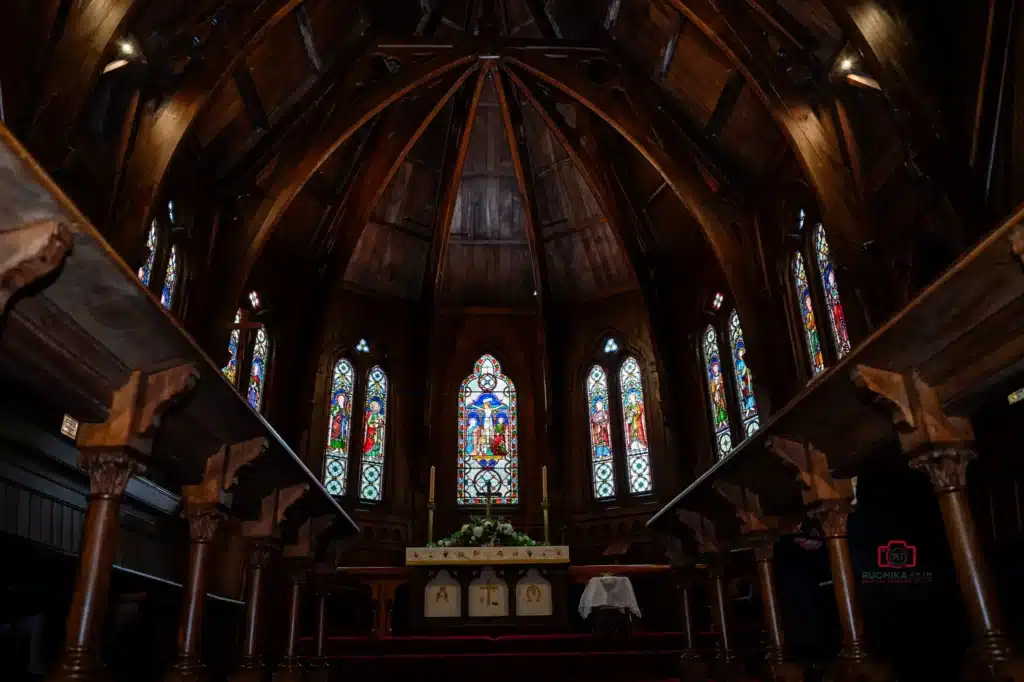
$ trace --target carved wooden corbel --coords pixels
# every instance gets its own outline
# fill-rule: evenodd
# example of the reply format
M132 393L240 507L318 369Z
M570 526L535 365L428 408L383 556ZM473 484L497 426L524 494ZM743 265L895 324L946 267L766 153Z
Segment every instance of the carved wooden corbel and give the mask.
M10 298L20 289L55 270L63 261L72 246L72 232L67 224L53 220L45 220L17 226L0 226L0 314L3 313Z
M201 506L222 504L224 500L224 493L237 482L236 475L240 469L265 453L268 447L267 438L260 437L245 442L232 445L224 445L212 456L207 459L203 480L200 484L182 486L182 496L186 506Z
M310 488L308 482L277 490L264 498L261 505L260 519L242 522L242 536L249 538L271 539L275 538L279 529L279 525L283 520L287 509L300 499Z
M1009 238L1011 249L1014 254L1024 267L1024 225L1019 224L1011 231Z
M307 520L299 529L296 542L285 546L283 550L283 557L287 559L307 559L312 561L315 557L320 538L331 528L336 519L335 515L325 515L318 517L313 517Z

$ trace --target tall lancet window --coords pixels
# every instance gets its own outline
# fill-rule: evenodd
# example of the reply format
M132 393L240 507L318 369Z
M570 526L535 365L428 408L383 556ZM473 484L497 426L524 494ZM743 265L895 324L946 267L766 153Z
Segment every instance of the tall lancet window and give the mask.
M726 456L732 449L732 441L725 385L725 378L722 366L718 338L713 326L708 326L703 334L702 348L713 429L717 452L719 457Z
M234 320L235 327L231 330L228 343L229 357L228 364L221 371L233 385L237 385L239 357L239 346L241 330L239 326L242 321L242 310L239 309L236 313Z
M369 501L378 501L382 500L385 448L385 432L387 420L387 407L388 395L387 376L381 367L375 366L370 370L366 389L363 444L360 467L360 498Z
M593 490L596 499L613 498L617 492L615 479L608 395L608 382L606 373L599 365L594 365L587 376L587 392L592 460Z
M825 367L818 330L816 323L812 297L802 254L798 251L794 255L791 266L796 298L805 334L806 344L812 372L815 375L823 371Z
M483 504L489 494L492 504L507 505L518 503L517 399L514 384L503 374L499 363L491 354L485 354L475 364L473 370L462 383L459 394L459 429L457 477L457 503L463 505Z
M248 403L257 411L261 410L264 394L264 387L270 352L270 342L264 326L257 329L250 368L250 376L248 388Z
M746 362L746 347L738 313L733 309L728 319L728 332L740 411L740 416L744 437L748 437L754 434L759 428L759 420L754 391L752 374Z
M329 494L339 496L346 494L348 463L354 381L354 368L347 359L342 358L335 363L332 377L328 432L324 469L324 485Z
M176 289L179 267L176 246L171 246L165 273L161 296L161 303L165 308L170 309L172 305Z
M835 344L836 356L841 359L851 350L851 346L836 280L835 271L825 233L824 228L819 224L815 230L814 245L817 264L822 284Z
M619 374L619 384L622 406L629 493L643 493L652 491L652 480L648 438L645 414L645 404L640 365L634 357L627 357L621 364Z
M145 287L149 286L151 280L156 258L158 243L158 234L157 221L154 220L147 235L146 246L148 253L146 260L138 271L138 277Z

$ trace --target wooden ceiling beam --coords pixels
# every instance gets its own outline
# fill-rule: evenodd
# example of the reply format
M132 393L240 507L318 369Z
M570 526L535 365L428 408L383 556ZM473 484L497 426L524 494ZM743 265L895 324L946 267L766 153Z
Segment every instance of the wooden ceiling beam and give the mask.
M507 75L496 69L493 76L506 137L511 154L512 164L521 197L521 202L524 210L526 242L529 247L534 281L539 307L543 311L545 303L550 299L549 282L539 233L538 208L532 172L532 166L526 139L522 111L518 104L511 101L513 93L510 87L506 87Z
M820 43L811 32L775 0L746 0L747 4L761 17L763 21L788 42L799 52L810 57L812 61L817 62L815 54L821 47Z
M233 79L243 104L245 113L252 127L258 131L264 131L270 128L270 121L261 97L257 89L248 65L242 64L233 72Z
M451 233L451 224L454 214L463 170L468 154L473 125L484 86L493 66L491 62L485 62L478 75L468 104L464 119L458 118L453 121L453 125L459 126L456 140L449 141L455 144L454 149L447 149L445 155L445 165L441 179L441 199L435 215L434 233L427 268L424 274L423 297L429 302L436 300L436 294L443 279L447 247Z
M714 109L705 126L704 133L710 138L717 138L720 134L731 117L746 81L741 72L734 70L730 74L719 96Z
M304 3L296 9L294 16L310 66L316 74L321 74L324 70L324 63L316 45L315 34L308 11L307 5Z
M685 29L686 21L682 14L678 14L677 19L676 26L669 38L662 53L662 61L655 75L658 80L664 79L670 71L680 37Z
M557 25L549 14L546 9L544 0L526 0L527 7L539 31L544 38L553 39L561 38L561 32Z
M216 40L212 40L201 64L189 73L175 94L160 107L149 110L141 117L133 149L125 170L122 194L118 202L118 210L107 230L107 238L119 253L129 256L137 252L159 195L165 183L168 171L179 148L211 98L243 62L249 51L274 27L289 16L302 0L272 0L262 4L241 22L225 26Z
M38 161L45 167L52 170L62 163L67 153L69 141L108 59L112 55L116 40L125 34L128 24L137 10L145 3L141 0L81 0L70 4L63 31L55 47L44 77L37 108L28 132L27 144Z

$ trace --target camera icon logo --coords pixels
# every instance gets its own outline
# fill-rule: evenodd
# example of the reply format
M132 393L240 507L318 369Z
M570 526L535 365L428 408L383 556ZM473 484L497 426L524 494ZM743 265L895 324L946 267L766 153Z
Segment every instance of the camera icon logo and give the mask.
M916 564L917 552L916 547L902 540L891 540L887 544L877 547L877 563L880 568L899 569L915 568Z

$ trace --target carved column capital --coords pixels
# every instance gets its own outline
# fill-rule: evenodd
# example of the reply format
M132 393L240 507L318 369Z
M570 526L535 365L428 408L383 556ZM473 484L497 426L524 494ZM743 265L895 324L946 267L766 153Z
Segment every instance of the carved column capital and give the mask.
M183 514L189 525L190 539L192 543L208 543L212 541L221 521L227 516L215 506L189 507L187 506Z
M809 514L820 522L827 538L833 538L846 537L848 516L853 509L852 501L844 499L838 500L825 500L815 505L809 510Z
M88 473L90 480L90 496L97 499L112 498L119 498L123 496L127 485L132 476L145 471L145 466L123 451L99 450L101 451L82 451L79 460L79 465Z
M257 569L266 569L269 565L278 548L276 543L268 540L259 540L251 543L248 549L248 564L250 568Z
M774 558L775 536L764 535L750 539L750 544L757 562L771 562Z
M708 574L713 579L724 579L726 568L726 560L724 555L719 553L715 553L706 556Z
M927 475L931 481L935 492L942 493L966 489L967 485L966 469L970 461L976 458L977 454L973 449L962 447L948 447L946 448L935 448L916 455L910 461L910 467Z

